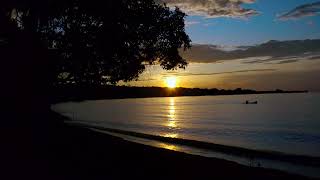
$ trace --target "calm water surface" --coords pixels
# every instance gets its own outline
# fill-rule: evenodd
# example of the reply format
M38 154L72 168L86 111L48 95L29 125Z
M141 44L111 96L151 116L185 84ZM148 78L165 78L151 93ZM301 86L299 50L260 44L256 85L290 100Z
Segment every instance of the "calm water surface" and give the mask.
M309 93L305 94L276 94L254 95L216 96L188 97L178 97L131 99L105 100L63 103L53 106L54 110L68 116L77 122L104 127L138 132L169 137L189 139L260 150L278 151L286 153L314 156L320 156L320 94L316 93ZM258 100L258 105L247 105L242 103L246 100Z

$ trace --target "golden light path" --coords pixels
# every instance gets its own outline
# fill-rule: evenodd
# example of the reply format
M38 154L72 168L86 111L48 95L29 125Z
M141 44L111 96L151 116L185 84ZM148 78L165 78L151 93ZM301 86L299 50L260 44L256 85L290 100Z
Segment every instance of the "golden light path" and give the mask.
M168 123L167 125L170 129L175 128L177 127L176 123L175 114L175 104L174 97L172 97L171 96L170 101L168 108Z
M179 127L178 126L176 119L176 114L175 99L174 97L170 97L169 100L168 109L168 113L167 115L168 119L166 121L168 122L164 125L167 127L172 131ZM163 143L159 143L159 146L166 149L178 151L178 147L172 144ZM173 132L174 133L168 133L163 136L173 138L178 138L178 134Z
M162 148L171 150L176 151L178 150L178 147L177 146L164 143L159 143L159 146Z

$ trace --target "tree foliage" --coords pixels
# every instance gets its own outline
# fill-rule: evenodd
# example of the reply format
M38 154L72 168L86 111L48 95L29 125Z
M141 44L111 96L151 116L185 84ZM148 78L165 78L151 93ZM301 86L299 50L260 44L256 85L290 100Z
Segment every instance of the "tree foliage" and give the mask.
M94 0L23 0L6 0L1 2L0 21L2 29L0 33L1 41L9 44L14 38L15 48L20 41L25 41L20 48L32 48L41 55L31 57L37 59L45 59L49 61L50 83L57 86L62 84L95 85L114 84L119 81L128 81L136 79L144 70L147 64L159 64L165 69L186 68L187 62L178 53L179 48L190 48L190 40L185 32L184 19L186 15L178 9L170 9L163 4L156 3L152 0L110 0L106 1Z

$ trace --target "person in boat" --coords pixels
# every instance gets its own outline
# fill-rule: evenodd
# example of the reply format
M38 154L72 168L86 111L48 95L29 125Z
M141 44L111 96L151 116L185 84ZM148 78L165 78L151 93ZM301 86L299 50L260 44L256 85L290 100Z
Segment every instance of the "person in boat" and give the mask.
M258 104L258 102L257 101L249 102L247 99L245 103L246 104Z

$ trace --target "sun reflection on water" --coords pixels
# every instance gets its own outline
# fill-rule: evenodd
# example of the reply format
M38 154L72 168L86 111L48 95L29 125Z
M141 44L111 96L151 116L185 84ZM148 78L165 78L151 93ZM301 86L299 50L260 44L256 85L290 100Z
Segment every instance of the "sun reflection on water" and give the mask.
M170 101L168 108L168 113L167 118L168 116L168 121L167 125L170 129L175 128L177 128L176 119L175 104L174 98L172 97L171 96Z
M178 151L178 147L174 145L170 144L162 143L157 144L159 145L159 147L166 149L173 150L174 151Z
M168 133L163 136L165 137L174 138L178 138L178 134L174 133Z
M174 97L171 97L169 100L168 110L167 115L168 119L165 121L167 121L165 125L167 127L171 130L170 131L178 129L178 124L176 118L176 112L175 101ZM166 137L174 138L178 138L178 134L175 132L170 132L164 135Z

